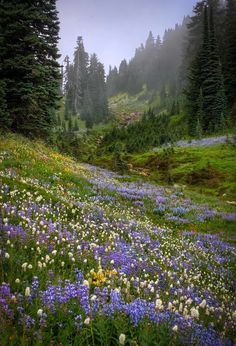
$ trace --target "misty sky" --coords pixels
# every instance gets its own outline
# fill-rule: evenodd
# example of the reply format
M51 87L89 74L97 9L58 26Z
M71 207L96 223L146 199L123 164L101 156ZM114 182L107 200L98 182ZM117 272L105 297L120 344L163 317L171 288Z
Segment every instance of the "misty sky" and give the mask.
M118 65L123 58L130 59L134 54L135 50L140 44L145 42L149 31L152 30L155 37L159 34L162 36L165 29L174 27L175 23L181 23L184 16L191 13L196 0L58 0L57 5L59 13L60 25L61 29L60 34L61 39L59 43L59 48L63 58L68 54L72 60L77 36L83 36L86 51L90 54L94 52L98 55L99 60L104 64L107 72L109 65Z

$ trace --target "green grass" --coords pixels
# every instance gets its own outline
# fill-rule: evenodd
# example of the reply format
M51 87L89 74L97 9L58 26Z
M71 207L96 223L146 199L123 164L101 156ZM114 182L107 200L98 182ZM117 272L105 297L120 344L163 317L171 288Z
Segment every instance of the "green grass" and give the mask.
M225 194L232 198L236 192L236 162L235 158L236 154L236 149L230 145L218 145L209 147L181 148L174 148L174 152L166 156L163 151L155 152L148 152L140 154L129 155L128 160L133 166L133 168L138 170L147 169L149 177L155 180L160 180L160 183L165 183L166 174L168 173L172 182L188 186L198 190L203 190L219 196L225 195Z
M148 92L146 87L144 86L141 92L137 94L133 95L129 95L128 93L120 93L114 96L109 98L109 107L112 112L116 115L119 116L119 114L125 112L123 113L141 112L141 113L148 109L149 105L149 100L150 96Z

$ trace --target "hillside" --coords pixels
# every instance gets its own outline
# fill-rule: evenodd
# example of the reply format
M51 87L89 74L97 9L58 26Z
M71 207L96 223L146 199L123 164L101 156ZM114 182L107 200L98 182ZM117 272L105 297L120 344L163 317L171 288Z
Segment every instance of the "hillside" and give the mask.
M0 260L0 297L1 307L0 320L1 326L0 345L54 345L58 344L89 345L184 345L195 344L204 346L232 344L235 336L235 292L234 288L235 270L235 247L231 244L235 239L236 205L213 197L204 199L198 194L191 194L177 186L159 186L133 176L124 176L92 166L80 163L47 147L42 143L14 135L7 135L0 137Z
M143 151L139 153L122 153L120 158L123 163L123 169L129 173L144 176L148 179L156 182L160 184L175 184L186 185L189 189L196 190L202 193L214 195L222 199L231 199L235 198L236 191L235 178L236 167L234 158L236 153L235 147L229 143L217 143L217 138L221 139L222 137L214 137L206 139L201 139L208 144L202 145L192 145L191 142L183 141L183 146L177 146L178 142L173 146L168 147L164 146L147 151ZM115 154L107 152L108 153L100 156L98 151L98 155L94 158L94 162L100 166L112 169L118 169Z

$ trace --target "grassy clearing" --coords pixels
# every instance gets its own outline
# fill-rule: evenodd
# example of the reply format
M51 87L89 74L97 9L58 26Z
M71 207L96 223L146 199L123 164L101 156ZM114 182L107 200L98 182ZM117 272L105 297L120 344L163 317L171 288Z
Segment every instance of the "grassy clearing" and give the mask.
M143 87L143 90L139 93L135 95L130 95L126 93L121 93L112 97L109 98L109 107L112 112L116 115L118 115L121 113L143 112L148 109L149 105L149 101L150 95L149 95L146 87Z

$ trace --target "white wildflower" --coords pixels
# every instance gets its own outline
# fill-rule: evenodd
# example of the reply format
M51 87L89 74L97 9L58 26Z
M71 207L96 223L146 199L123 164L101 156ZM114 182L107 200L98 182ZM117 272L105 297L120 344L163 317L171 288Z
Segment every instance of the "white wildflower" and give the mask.
M36 202L40 202L43 198L41 195L36 198Z
M191 317L198 319L199 317L199 312L196 308L192 307L190 311L191 313Z
M171 329L175 332L179 331L178 330L178 326L176 325Z
M37 314L40 318L43 314L43 310L42 309L38 309Z
M38 261L38 268L41 269L42 267L43 266L41 261Z
M121 345L125 345L126 335L124 334L120 334L119 339L119 344Z
M25 292L25 296L28 297L30 296L30 287L26 287Z
M203 300L202 301L199 305L199 307L203 308L204 309L205 308L207 303L205 299Z
M89 287L90 285L88 280L84 280L83 282L83 286L84 285Z
M84 321L85 326L86 325L89 325L90 323L90 317L87 317Z
M156 302L155 307L156 305L156 309L161 310L163 308L162 301L161 299L157 299Z
M17 300L15 295L14 294L11 298L12 303L13 302L16 302Z
M28 263L26 262L22 264L22 267L25 272L28 265Z

